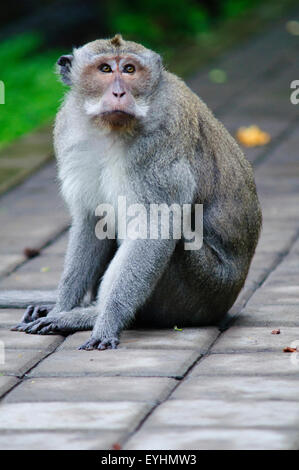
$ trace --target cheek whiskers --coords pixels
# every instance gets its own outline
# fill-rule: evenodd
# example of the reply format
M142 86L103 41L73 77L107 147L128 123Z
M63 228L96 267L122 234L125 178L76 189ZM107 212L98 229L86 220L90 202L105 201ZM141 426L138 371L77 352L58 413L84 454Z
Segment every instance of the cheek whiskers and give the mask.
M100 114L101 113L102 105L100 98L99 100L86 100L84 103L84 109L87 115L92 116L96 116Z

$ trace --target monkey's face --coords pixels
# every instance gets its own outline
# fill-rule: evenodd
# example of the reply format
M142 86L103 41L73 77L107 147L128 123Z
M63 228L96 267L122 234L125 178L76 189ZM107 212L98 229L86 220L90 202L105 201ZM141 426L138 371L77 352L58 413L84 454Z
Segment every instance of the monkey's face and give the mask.
M152 94L159 80L162 67L160 57L155 53L137 44L124 41L120 38L117 39L118 43L116 48L115 38L109 41L96 41L74 51L74 56L62 56L59 60L60 72L66 84L70 84L83 102L83 110L91 120L99 126L106 127L115 130L131 129L138 122L145 118L149 110Z
M121 55L117 56L107 55L103 55L86 67L82 74L81 87L86 95L84 103L84 108L87 114L97 121L100 124L114 128L130 127L134 121L145 117L149 106L145 97L145 89L144 84L148 82L150 75L149 70L141 64L137 57L130 55Z

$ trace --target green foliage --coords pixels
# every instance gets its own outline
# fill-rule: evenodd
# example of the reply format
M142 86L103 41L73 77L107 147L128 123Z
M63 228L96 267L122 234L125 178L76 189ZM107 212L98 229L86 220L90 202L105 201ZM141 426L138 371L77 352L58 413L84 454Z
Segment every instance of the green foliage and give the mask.
M41 37L35 34L25 34L6 41L0 44L0 63L6 65L1 70L0 80L4 81L5 89L5 104L0 106L0 148L12 140L48 121L54 116L63 93L63 87L59 82L54 72L54 65L60 53L55 50L40 52L42 41Z
M170 69L183 75L198 67L198 57L204 56L204 51L208 49L220 50L219 43L225 41L229 43L226 37L220 41L215 32L223 19L241 16L255 6L259 4L259 0L218 0L218 18L213 17L198 0L151 0L143 2L139 0L114 0L107 3L106 25L111 34L119 32L127 39L135 40L162 53L166 64L171 63ZM5 104L0 104L0 148L21 135L32 130L53 118L65 89L54 74L54 65L61 52L53 50L45 50L41 34L26 33L0 43L0 79L5 83ZM225 81L222 71L214 71L211 78L218 83Z
M225 0L221 2L221 16L231 18L237 17L238 16L245 12L259 2L259 0Z
M108 5L108 26L111 33L120 32L127 38L142 42L149 47L153 47L159 50L166 45L174 45L180 38L184 37L188 38L207 30L209 26L209 19L206 10L199 4L192 0L154 0L144 3L134 0L117 0Z

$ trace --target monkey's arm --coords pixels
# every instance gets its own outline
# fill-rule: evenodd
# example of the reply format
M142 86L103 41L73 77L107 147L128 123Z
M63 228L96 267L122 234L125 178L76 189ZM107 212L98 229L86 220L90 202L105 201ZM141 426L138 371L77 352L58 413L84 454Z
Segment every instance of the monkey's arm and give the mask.
M29 306L26 311L20 323L13 329L19 329L26 324L30 323L41 317L45 317L48 313L51 316L61 312L68 311L79 305L88 289L103 273L114 252L114 240L100 240L96 237L94 227L95 229L96 218L92 215L81 216L74 217L73 224L70 231L68 246L64 266L63 274L58 287L58 298L56 304L52 310L47 306Z
M92 348L105 349L108 347L116 347L119 335L123 328L130 323L136 312L145 302L149 297L163 272L175 248L175 240L166 240L162 239L154 240L147 239L145 240L139 239L137 240L127 240L123 242L108 268L101 284L98 299L98 309L99 315L96 321L90 340L80 347L83 349L94 349Z
M52 312L56 313L70 310L79 305L87 291L94 281L102 275L106 268L106 266L113 254L114 240L99 240L95 234L95 229L96 217L87 214L85 217L79 217L75 219L71 228L69 241L66 255L63 274L58 289L58 297L57 302Z

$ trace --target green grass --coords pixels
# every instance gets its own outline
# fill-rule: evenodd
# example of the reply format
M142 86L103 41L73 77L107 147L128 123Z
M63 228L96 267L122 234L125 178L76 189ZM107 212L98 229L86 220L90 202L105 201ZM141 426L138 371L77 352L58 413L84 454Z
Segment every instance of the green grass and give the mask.
M56 75L54 66L60 54L59 50L41 51L42 39L38 34L24 34L0 43L0 63L5 65L1 71L0 78L5 84L5 104L0 104L0 149L18 137L36 128L52 119L56 112L64 90Z

